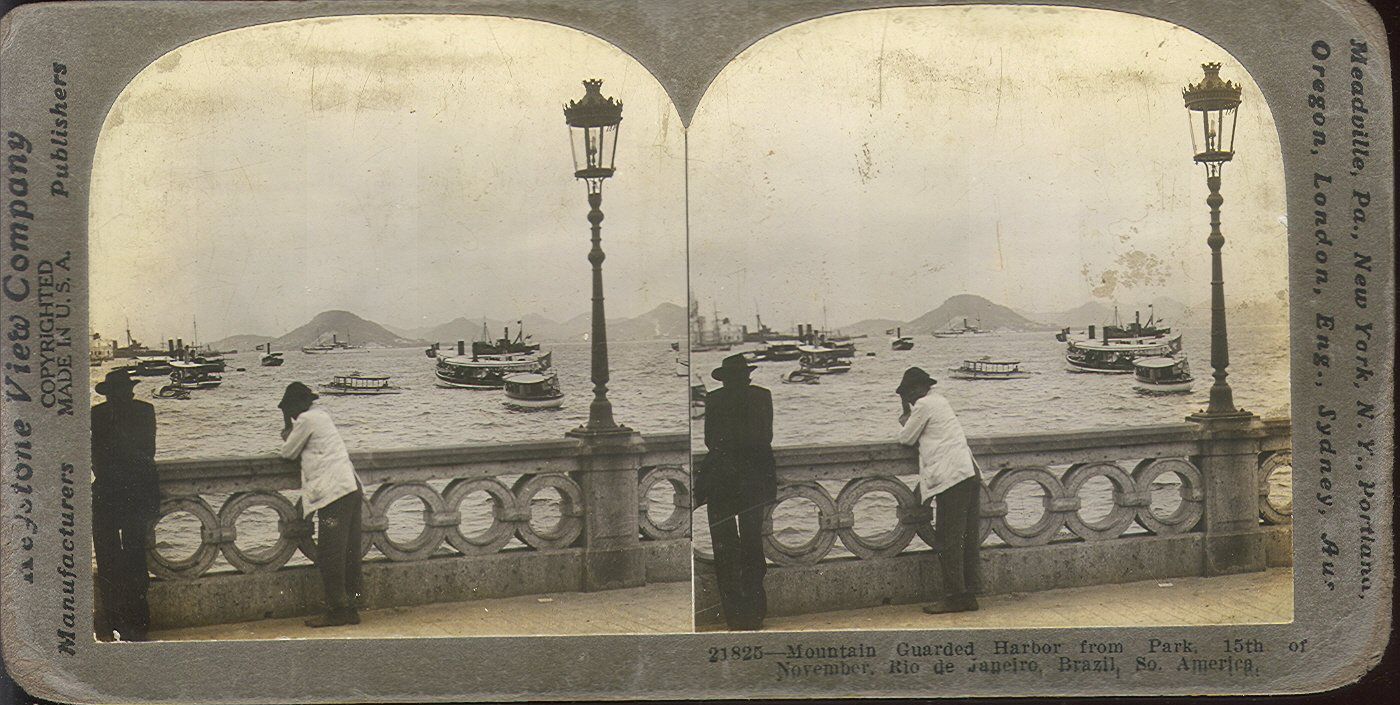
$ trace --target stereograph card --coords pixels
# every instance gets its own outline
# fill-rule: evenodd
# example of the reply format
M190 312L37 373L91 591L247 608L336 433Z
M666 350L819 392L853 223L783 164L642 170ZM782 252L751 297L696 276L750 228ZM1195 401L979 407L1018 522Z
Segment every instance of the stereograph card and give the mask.
M62 702L314 702L1305 693L1352 684L1380 661L1391 627L1395 226L1390 53L1377 12L1361 0L956 2L871 0L174 2L30 3L0 19L3 204L0 418L0 634L5 669L31 695Z

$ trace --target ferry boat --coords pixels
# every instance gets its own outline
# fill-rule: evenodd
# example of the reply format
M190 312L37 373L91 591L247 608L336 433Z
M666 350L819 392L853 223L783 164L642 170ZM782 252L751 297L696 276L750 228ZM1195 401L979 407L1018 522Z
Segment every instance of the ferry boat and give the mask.
M1193 381L1186 356L1176 357L1157 357L1141 358L1134 361L1134 389L1145 392L1160 393L1182 393L1191 391Z
M140 376L164 376L169 375L173 372L172 358L163 356L143 356L134 358L133 363L127 369L131 375Z
M565 396L559 387L557 374L551 370L541 372L535 372L512 374L503 378L503 387L506 398L504 405L510 408L525 410L552 409L561 407Z
M960 325L951 322L947 328L932 333L933 337L938 338L953 338L971 335L985 334L989 332L968 324L968 318L964 317Z
M531 352L499 355L463 355L439 357L435 371L439 386L445 388L496 389L503 387L505 377L516 373L541 372L550 369L552 353Z
M210 389L215 388L221 385L222 379L220 375L210 370L204 365L199 363L186 361L174 361L169 363L172 369L170 373L171 385L179 389L189 390Z
M1135 359L1151 357L1174 357L1182 352L1181 334L1176 335L1144 338L1069 339L1067 344L1066 359L1069 371L1113 374L1127 374L1133 372Z
M319 343L301 348L302 352L308 354L337 354L367 352L364 347L350 344L345 342L339 341L337 335L333 333L332 340L330 343Z
M985 357L974 360L966 360L958 367L950 368L950 377L955 379L972 380L987 380L1020 379L1032 377L1032 373L1020 370L1020 360L996 360Z
M799 359L802 353L799 349L801 342L796 340L770 340L757 350L757 362L776 362L791 361Z
M838 374L848 372L852 364L840 350L827 347L811 346L805 345L798 347L802 354L799 360L800 369L818 375Z
M402 392L403 388L392 385L389 376L381 375L364 375L356 371L348 374L335 375L331 382L319 385L322 394L336 396L371 395L396 394Z
M914 346L914 339L910 336L902 336L902 328L896 327L893 333L894 337L890 341L891 350L898 351L905 351L912 350Z

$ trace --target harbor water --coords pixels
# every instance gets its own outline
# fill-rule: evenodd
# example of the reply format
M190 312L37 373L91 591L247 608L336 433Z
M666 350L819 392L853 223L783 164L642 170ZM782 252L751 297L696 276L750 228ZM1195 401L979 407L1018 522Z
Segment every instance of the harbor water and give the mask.
M823 377L819 384L787 384L779 377L798 366L797 362L759 363L752 382L769 389L774 397L774 446L892 441L899 428L900 402L894 391L905 368L919 365L939 381L933 390L949 400L968 436L1064 431L1177 423L1206 406L1211 379L1208 328L1179 328L1195 382L1190 393L1150 394L1133 390L1133 376L1070 372L1064 360L1065 346L1050 333L996 333L943 338L917 334L913 350L893 351L884 336L857 340L857 354L848 373ZM1236 404L1264 418L1290 416L1287 326L1231 327L1229 378ZM803 545L817 529L815 506L804 500L788 500L774 509L774 538L788 545ZM896 523L894 497L881 493L868 495L855 509L855 531L862 536L880 535ZM948 369L984 356L996 360L1016 360L1031 377L1011 380L951 380ZM1016 526L1034 525L1044 510L1040 487L1032 483L1019 483L1008 497L1008 520ZM1106 516L1112 507L1112 484L1100 477L1081 489L1082 517L1092 521ZM1153 491L1153 511L1169 515L1181 500L1174 475L1167 473ZM708 373L725 357L746 347L694 354L691 362L710 388L720 385ZM695 543L704 552L710 551L706 513L702 508L693 516ZM1283 499L1291 495L1291 478L1281 476L1274 490ZM703 448L703 425L698 420L692 429L692 442ZM842 483L822 483L834 498ZM838 543L832 555L845 555ZM916 477L906 477L905 481L913 488Z
M402 393L370 396L322 396L316 403L328 411L351 451L460 446L562 439L567 431L585 422L593 395L590 377L590 345L586 342L545 344L566 396L562 409L522 411L505 408L503 391L437 387L434 372L436 361L426 356L423 349L378 349L336 354L307 354L297 350L283 351L284 365L263 368L257 351L243 351L226 357L229 366L218 389L193 391L187 400L153 398L151 393L169 381L162 377L142 377L135 394L157 407L157 459L187 459L266 455L279 449L282 418L277 405L288 382L301 381L316 389L337 374L358 373L390 376L392 384L406 388ZM611 379L608 393L617 419L644 434L686 433L687 379L675 375L676 355L665 340L637 342L609 341ZM157 550L173 559L188 557L198 548L199 524L190 514L169 514L157 528ZM237 543L244 551L256 553L270 549L276 541L276 515L267 508L253 508L241 515ZM398 541L408 541L423 531L422 504L415 499L397 501L388 515L388 534ZM488 529L492 520L492 504L482 492L464 501L462 530L470 535ZM535 516L539 526L549 526L558 521L558 495L551 489L536 495ZM663 485L653 498L658 516L670 512L672 496ZM118 360L92 371L94 382L111 367L128 361ZM216 511L226 498L210 494L204 497ZM213 570L230 569L220 557ZM299 552L290 563L306 563ZM430 483L441 492L447 481ZM297 492L287 494L295 502Z

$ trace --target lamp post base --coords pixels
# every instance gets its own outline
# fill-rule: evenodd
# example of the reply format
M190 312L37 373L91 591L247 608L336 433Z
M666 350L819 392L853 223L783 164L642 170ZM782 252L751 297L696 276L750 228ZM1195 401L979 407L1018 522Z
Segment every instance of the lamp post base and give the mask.
M1208 425L1223 425L1246 424L1257 417L1251 412L1244 409L1238 409L1228 412L1211 412L1207 410L1202 410L1184 417L1186 421Z
M566 437L576 438L590 442L603 442L616 440L630 436L636 433L633 429L624 425L615 425L610 427L596 428L590 427L585 424L565 432Z

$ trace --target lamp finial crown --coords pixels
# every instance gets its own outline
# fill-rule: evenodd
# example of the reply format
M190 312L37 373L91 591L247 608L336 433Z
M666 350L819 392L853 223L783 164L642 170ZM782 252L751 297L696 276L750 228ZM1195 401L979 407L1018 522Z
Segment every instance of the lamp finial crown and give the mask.
M586 93L582 98L566 103L564 107L566 122L573 127L601 127L617 125L621 121L622 103L614 98L604 97L601 92L602 80L594 78L582 81Z
M1241 101L1241 84L1221 79L1219 74L1222 64L1218 62L1206 62L1201 65L1205 76L1198 83L1190 84L1183 89L1183 98L1187 109L1200 111L1235 109Z

